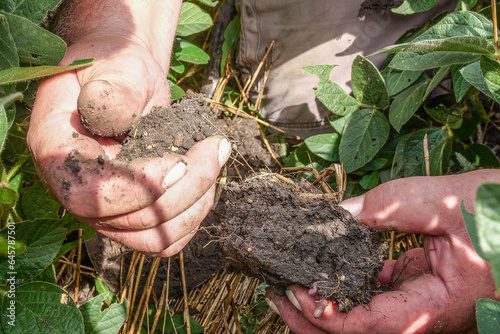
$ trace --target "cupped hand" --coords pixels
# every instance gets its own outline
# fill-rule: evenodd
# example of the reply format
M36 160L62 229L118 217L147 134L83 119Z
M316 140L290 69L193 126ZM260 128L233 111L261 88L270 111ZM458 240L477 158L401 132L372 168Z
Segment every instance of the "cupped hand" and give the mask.
M424 234L424 248L413 249L400 256L398 260L386 261L378 280L386 284L391 283L391 291L376 295L368 305L359 305L345 313L337 311L336 307L330 300L316 301L305 288L294 286L288 288L287 297L278 297L269 290L267 297L270 303L295 333L426 333L431 332L462 333L475 331L475 304L478 298L499 299L489 264L476 253L467 233L460 209L462 199L467 209L472 212L477 187L484 182L500 182L500 170L483 170L460 175L437 177L418 177L396 180L381 185L360 197L345 201L341 204L362 222L371 228L379 231L396 230L400 232Z
M66 66L76 59L95 58L94 66L51 77L43 81L38 90L31 117L27 141L39 174L52 195L73 214L103 234L129 247L143 252L160 256L171 256L180 250L194 234L197 227L209 211L213 202L215 181L221 168L229 157L231 150L229 142L221 137L212 137L198 143L183 156L167 154L159 158L138 159L128 163L115 159L122 147L116 136L122 134L141 116L149 112L153 106L167 106L170 102L169 86L166 79L171 45L165 48L166 59L160 60L145 39L128 34L105 31L93 31L83 36L70 46L61 64ZM96 123L83 127L77 107L96 114ZM98 128L92 133L86 128Z

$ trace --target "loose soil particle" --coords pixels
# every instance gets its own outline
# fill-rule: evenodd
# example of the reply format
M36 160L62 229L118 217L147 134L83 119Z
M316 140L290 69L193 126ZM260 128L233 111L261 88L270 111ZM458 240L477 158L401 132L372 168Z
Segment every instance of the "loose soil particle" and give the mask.
M296 284L311 288L316 286L319 294L339 303L338 310L345 311L358 304L367 303L379 288L377 277L383 264L382 254L386 248L385 244L381 243L379 235L354 219L349 212L334 204L331 198L323 194L308 183L297 185L284 182L273 176L260 175L249 179L241 184L232 182L225 189L224 202L225 208L219 234L220 240L227 262L247 275L263 279L274 288L277 293L283 295L287 285Z

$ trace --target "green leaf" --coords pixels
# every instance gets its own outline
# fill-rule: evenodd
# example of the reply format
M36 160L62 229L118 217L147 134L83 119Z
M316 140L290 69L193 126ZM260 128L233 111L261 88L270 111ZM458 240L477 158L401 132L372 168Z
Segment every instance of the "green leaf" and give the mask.
M347 173L353 172L368 163L378 152L388 139L390 128L388 121L383 114L377 111L366 109L355 111L351 118L347 123L343 132L339 148L339 156L340 162L344 164L344 168Z
M492 99L498 102L495 95L491 91L488 86L482 73L480 61L475 62L470 64L462 68L460 72L464 79L471 85Z
M83 317L85 328L85 334L105 334L118 333L122 325L126 318L127 310L127 303L120 304L116 303L112 303L113 294L109 293L104 293L93 298L82 305L79 309Z
M498 287L500 287L500 212L499 208L500 200L500 184L481 184L477 190L476 205L475 207L476 211L475 216L478 235L481 250L484 256L492 266L493 276Z
M93 59L87 59L83 60L76 61L71 64L67 66L46 66L24 67L17 67L4 70L0 71L0 86L13 83L37 79L42 77L49 76L61 73L92 65L93 63Z
M23 192L21 203L22 205L22 209L26 216L28 220L33 220L39 218L46 218L57 219L59 218L58 211L61 205L50 196L48 192L40 181L38 181Z
M436 5L439 1L440 0L404 0L402 4L398 7L397 8L393 8L392 11L393 12L397 14L407 15L416 13L426 11L430 9Z
M60 247L66 236L66 229L61 227L59 221L47 219L39 219L32 221L27 221L15 224L15 239L26 244L27 248L21 253L16 255L14 265L9 264L8 258L0 255L0 285L5 283L8 276L7 272L17 272L16 280L26 280L39 274L51 264ZM0 235L7 239L9 229L7 228L0 231Z
M368 190L375 188L378 184L379 179L379 175L378 171L377 171L372 172L372 173L364 175L360 181L360 184L363 189Z
M442 124L448 125L452 129L458 129L462 125L463 119L463 112L458 108L452 108L445 106L440 105L435 108L426 107L424 106L425 111L434 119Z
M386 84L379 71L372 62L362 56L358 55L352 63L351 80L353 94L364 106L369 107L383 109L389 105L389 96L387 90Z
M65 54L66 48L66 44L61 38L40 27L36 24L22 17L16 15L4 13L4 15L7 19L11 34L15 42L20 62L35 65L55 65L59 63Z
M329 134L321 134L317 135L307 138L304 142L308 149L314 154L318 156L327 161L333 162L334 161L338 161L339 157L338 153L340 141L340 135L335 133Z
M476 143L470 144L467 148L467 153L472 152L472 155L479 158L479 166L486 168L500 168L500 162L495 154L488 146Z
M399 132L404 124L409 120L418 109L422 103L423 97L425 93L428 83L424 82L409 87L402 92L397 95L391 105L389 111L389 118L390 122L395 129Z
M487 260L482 252L481 247L479 241L479 237L478 235L476 222L474 214L467 211L464 204L463 200L462 199L461 206L461 210L464 221L466 226L467 232L471 240L471 242L477 254L483 258L483 259Z
M388 67L385 69L386 75L385 80L387 85L387 89L390 96L393 96L407 88L416 81L422 75L423 71L404 71L398 70Z
M4 328L8 328L8 334L22 334L26 333L35 334L72 333L79 334L84 332L84 326L82 317L75 305L73 301L66 292L56 285L45 282L31 282L15 287L15 295L10 298L8 294L3 297L1 311L1 322ZM11 314L9 307L14 309L14 316L10 316Z
M16 255L20 253L26 249L26 245L18 240L16 240L14 235L4 237L3 235L0 235L0 255L7 257L9 256L7 255Z
M7 186L3 185L4 186L0 186L0 205L6 207L13 207L16 203L18 199L18 193L14 190Z
M350 113L345 116L339 117L338 117L335 119L330 119L330 123L335 130L336 131L341 134L342 134L345 125L351 117L352 117L353 113Z
M4 106L0 103L0 152L3 151L4 145L5 145L5 141L7 137L8 131L10 127L8 123L7 117Z
M34 23L39 24L45 16L49 10L53 10L60 1L61 0L39 0L35 1L19 0L6 0L1 2L0 3L0 11L5 11L5 12L18 15L28 19Z
M449 163L452 154L453 142L451 138L447 138L436 146L431 149L429 153L429 157L430 175L433 176L437 176L442 175Z
M168 80L171 90L171 96L172 100L178 100L182 98L184 96L185 92L181 87L172 82L173 81Z
M315 155L308 150L304 142L296 148L285 160L285 167L303 167L307 166L312 167L319 171L329 166L331 163Z
M477 326L479 334L486 334L498 332L498 330L500 327L500 302L489 299L480 298L476 303L476 314Z
M202 9L198 6L190 2L183 2L179 19L176 32L177 35L184 37L198 33L207 29L211 27L213 23L212 19L209 14Z
M429 95L449 73L451 66L445 66L438 69L433 78L429 84L422 99L424 102Z
M325 107L333 113L340 116L344 116L355 111L359 109L359 102L353 98L346 92L336 83L329 81L320 80L318 87L315 91L315 94L319 101L321 101L325 106Z
M386 54L408 52L445 52L467 54L477 55L494 56L495 52L494 45L482 37L474 36L456 36L438 39L420 40L413 41L406 43L398 44L386 47L370 55L371 56L382 54ZM391 61L391 68L397 62Z
M223 76L227 62L229 54L233 49L235 49L239 39L241 27L240 16L238 13L229 23L226 28L224 32L224 41L222 47L222 52L220 64L220 75Z
M178 59L176 58L174 54L173 53L171 57L170 70L171 70L179 74L184 72L185 71L185 67L183 63Z
M8 22L5 16L0 14L0 70L19 66L19 59L15 42L9 28Z
M337 65L310 65L312 66L307 66L302 68L303 75L304 74L313 74L318 76L321 81L329 81L330 75L331 72L333 68L339 66Z
M455 11L465 11L469 10L476 5L477 1L478 0L462 0L458 1Z
M488 88L494 95L496 101L500 101L500 65L497 61L490 58L482 56L480 60L480 65L482 73L483 73L484 79Z
M218 5L219 4L219 0L196 0L200 3L209 7L214 7Z
M453 65L452 68L452 76L453 88L455 96L456 102L460 102L468 91L471 86L471 84L466 80L465 79L461 73L462 68L463 68L467 65Z
M173 45L173 52L175 56L176 56L178 60L183 61L190 63L197 64L206 64L210 60L210 56L204 52L201 48L183 39L176 38Z

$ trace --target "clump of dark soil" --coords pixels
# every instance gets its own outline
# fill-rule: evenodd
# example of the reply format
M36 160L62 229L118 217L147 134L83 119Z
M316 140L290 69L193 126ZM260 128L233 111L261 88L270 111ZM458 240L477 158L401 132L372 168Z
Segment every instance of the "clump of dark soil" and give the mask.
M226 260L232 266L250 276L261 278L273 287L278 294L283 294L287 285L296 284L311 288L315 285L319 294L339 303L338 309L342 311L349 310L355 305L368 302L379 287L377 277L383 265L382 254L387 247L381 243L379 235L354 219L349 212L333 203L332 198L325 195L308 183L295 184L283 181L270 174L253 177L240 184L233 182L227 185L223 199L225 210L219 230L219 235Z
M150 113L139 120L131 129L128 135L122 144L122 148L118 157L119 159L130 161L136 158L143 158L161 156L167 152L183 154L197 142L216 134L223 134L220 129L216 126L217 115L211 109L201 94L197 94L189 90L180 101L167 108L158 107Z

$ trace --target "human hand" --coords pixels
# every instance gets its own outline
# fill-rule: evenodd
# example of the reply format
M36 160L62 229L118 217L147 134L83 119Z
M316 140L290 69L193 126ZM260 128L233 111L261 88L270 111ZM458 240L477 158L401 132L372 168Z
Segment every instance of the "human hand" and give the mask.
M178 252L193 236L198 225L210 210L213 200L215 179L231 152L230 143L221 137L212 137L197 144L183 156L166 154L162 157L135 160L129 163L113 159L118 155L121 145L115 136L123 133L141 116L150 111L152 106L166 105L170 103L169 87L166 79L173 38L181 1L147 3L130 1L131 8L123 8L123 0L80 4L66 13L77 32L64 39L72 41L61 64L66 65L77 59L95 58L95 65L73 72L64 73L44 80L40 85L32 112L27 140L39 174L52 195L73 214L103 234L133 249L160 256L170 256ZM100 120L95 126L104 131L97 133L108 138L92 134L81 124L77 106L92 105ZM72 13L78 9L88 13ZM162 21L156 26L155 18Z
M363 196L345 201L341 204L363 223L377 231L396 230L400 232L424 234L424 247L410 250L396 260L386 261L378 280L385 284L392 283L391 291L376 295L368 305L359 305L345 313L339 312L331 301L327 300L318 303L305 288L294 286L288 288L287 297L279 297L268 291L267 296L271 307L279 313L293 332L300 333L360 333L471 332L475 331L475 304L478 298L500 299L491 272L491 266L476 253L467 234L460 207L462 199L468 211L472 211L477 187L484 182L500 182L500 170L482 170L460 175L437 177L418 177L396 180L380 185Z

